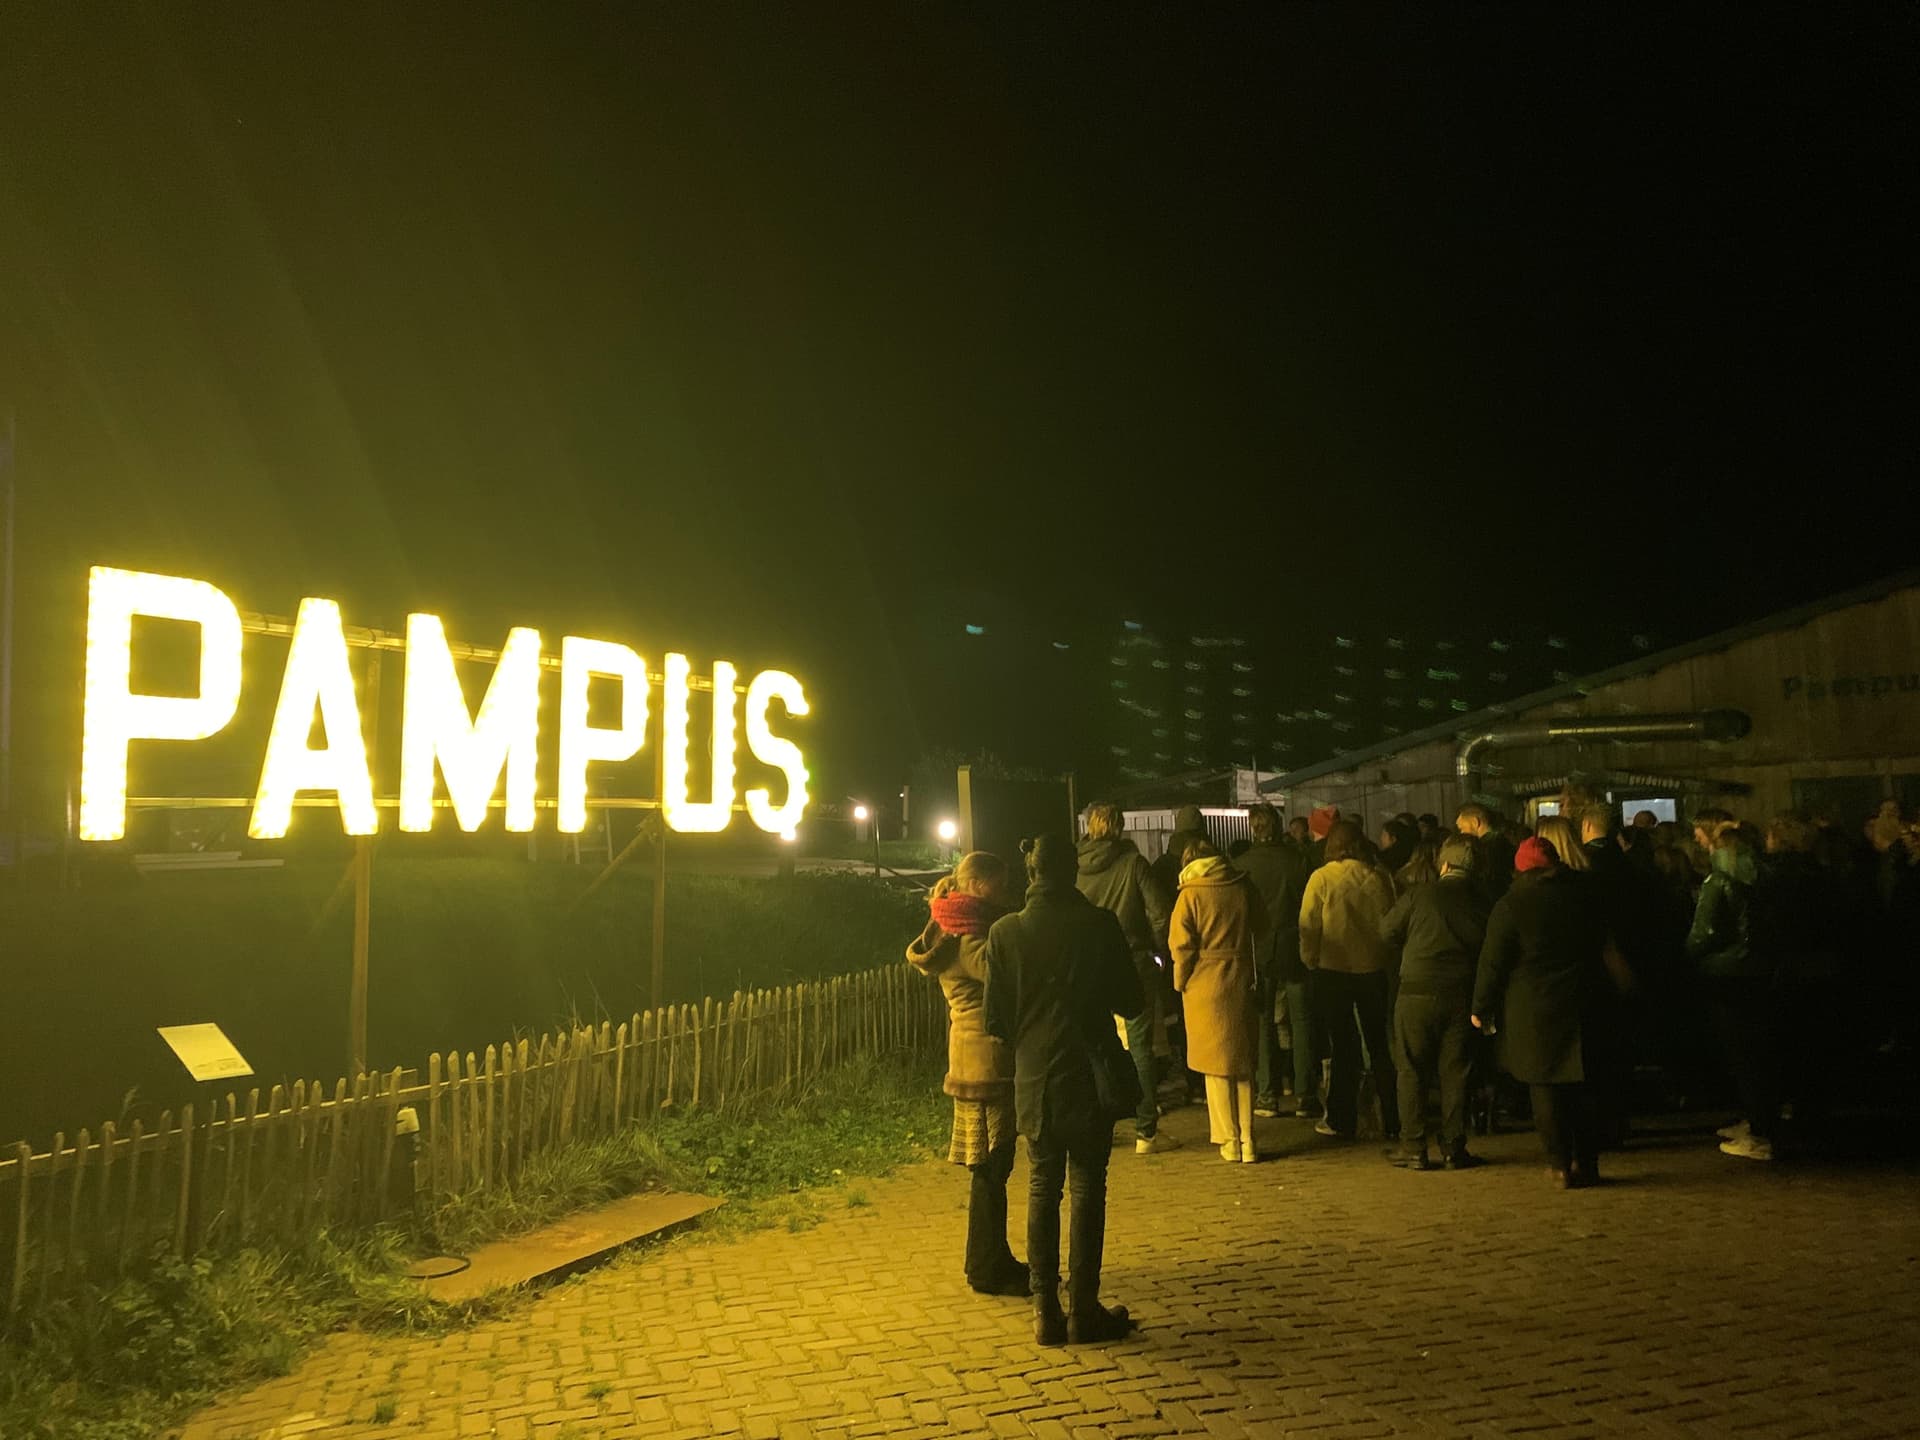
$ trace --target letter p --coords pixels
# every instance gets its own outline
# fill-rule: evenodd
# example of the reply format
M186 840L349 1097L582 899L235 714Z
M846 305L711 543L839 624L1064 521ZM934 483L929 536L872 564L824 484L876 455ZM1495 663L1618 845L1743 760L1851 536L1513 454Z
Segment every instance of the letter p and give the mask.
M115 841L125 835L129 743L135 739L199 740L220 731L235 715L240 694L242 638L240 615L229 597L210 584L190 579L95 566L90 572L81 769L79 838L91 841ZM185 621L201 627L199 692L191 696L140 695L131 690L132 621L136 615Z

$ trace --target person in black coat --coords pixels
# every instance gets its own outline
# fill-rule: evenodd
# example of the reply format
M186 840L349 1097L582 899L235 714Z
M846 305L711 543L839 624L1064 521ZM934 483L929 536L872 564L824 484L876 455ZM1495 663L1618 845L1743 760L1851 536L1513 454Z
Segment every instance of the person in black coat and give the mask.
M1409 1169L1430 1169L1425 1116L1427 1095L1437 1080L1441 1110L1438 1136L1447 1169L1464 1168L1474 1163L1466 1144L1466 1099L1471 1067L1471 1005L1477 966L1489 920L1489 905L1473 873L1474 845L1465 835L1449 835L1439 848L1439 879L1403 892L1383 922L1383 938L1400 953L1399 991L1392 1018L1391 1049L1399 1077L1398 1094L1402 1140L1393 1162Z
M1535 1122L1549 1158L1550 1178L1562 1188L1576 1188L1598 1180L1599 1127L1589 1086L1588 1034L1608 985L1604 954L1609 935L1596 889L1561 864L1548 842L1533 836L1517 847L1514 883L1492 911L1479 962L1471 1023L1480 1029L1497 1028L1504 1068L1530 1088Z
M1475 875L1490 905L1505 893L1514 873L1514 849L1502 836L1495 816L1487 807L1477 802L1468 802L1460 807L1455 818L1456 832L1467 836L1476 843Z
M1257 984L1256 1013L1258 1048L1255 1114L1276 1115L1282 1083L1281 1052L1274 1016L1277 995L1285 990L1291 1024L1293 1077L1297 1108L1317 1093L1318 1071L1308 1019L1307 972L1299 957L1298 917L1308 874L1306 856L1280 838L1278 812L1269 804L1251 806L1248 819L1253 843L1234 861L1254 885L1268 911L1271 929L1256 945Z
M1815 828L1804 815L1792 812L1775 815L1765 830L1765 855L1759 865L1750 896L1749 927L1756 971L1772 978L1777 1054L1782 1058L1778 1078L1779 1097L1792 1107L1792 1122L1784 1136L1789 1149L1824 1140L1836 1080L1849 1060L1848 1046L1858 1044L1861 1026L1850 1005L1858 990L1856 961L1862 918L1847 901L1844 878L1821 865L1814 854Z
M1124 1337L1133 1326L1124 1307L1108 1309L1098 1302L1103 1256L1107 1169L1115 1118L1103 1110L1093 1068L1096 1056L1118 1045L1115 1017L1140 1014L1145 1000L1127 941L1116 916L1091 902L1076 889L1077 855L1067 837L1050 835L1025 843L1030 881L1023 910L996 921L987 935L986 1031L1014 1047L1014 1106L1018 1130L1027 1140L1030 1173L1028 1240L1036 1340L1045 1345ZM1071 1178L1069 1294L1070 1314L1063 1314L1059 1299L1060 1211L1063 1185Z

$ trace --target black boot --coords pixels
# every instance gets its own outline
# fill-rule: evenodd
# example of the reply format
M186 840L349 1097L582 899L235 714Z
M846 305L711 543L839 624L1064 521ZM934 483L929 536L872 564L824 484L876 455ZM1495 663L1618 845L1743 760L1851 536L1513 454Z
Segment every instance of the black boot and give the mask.
M1006 1191L1007 1177L1013 1162L1013 1149L1010 1144L971 1168L971 1183L965 1265L968 1283L976 1292L999 1295L1026 1295L1025 1268L1013 1259L1006 1237L1008 1206ZM1019 1270L1019 1288L1012 1288L1015 1270Z
M1474 1168L1484 1163L1479 1157L1470 1153L1463 1138L1455 1142L1449 1149L1445 1158L1445 1168L1450 1171Z
M1060 1305L1057 1286L1047 1286L1033 1297L1034 1328L1035 1340L1039 1345L1052 1347L1066 1343L1069 1332L1069 1322Z
M1135 1327L1125 1307L1104 1307L1092 1296L1075 1298L1066 1325L1066 1338L1072 1344L1095 1343L1124 1339Z

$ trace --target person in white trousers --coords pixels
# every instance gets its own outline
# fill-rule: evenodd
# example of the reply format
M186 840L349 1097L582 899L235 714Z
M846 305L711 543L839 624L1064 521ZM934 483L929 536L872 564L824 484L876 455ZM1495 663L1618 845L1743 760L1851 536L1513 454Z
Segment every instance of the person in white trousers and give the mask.
M1259 1158L1253 1130L1254 1081L1257 1059L1255 944L1272 928L1267 908L1247 876L1222 857L1208 841L1194 841L1185 852L1169 928L1174 984L1184 999L1188 1067L1205 1076L1211 1136L1226 1162L1255 1163Z

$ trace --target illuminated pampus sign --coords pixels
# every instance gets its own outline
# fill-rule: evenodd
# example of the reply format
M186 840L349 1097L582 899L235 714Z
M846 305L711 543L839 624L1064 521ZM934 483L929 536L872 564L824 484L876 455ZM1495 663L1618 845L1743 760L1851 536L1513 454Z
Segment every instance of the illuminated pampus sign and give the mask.
M241 693L243 629L242 616L229 596L203 581L95 566L90 575L79 832L83 840L111 841L125 834L129 748L134 740L203 740L218 733L235 717ZM466 832L478 829L504 780L505 829L532 830L536 806L541 670L554 667L535 629L510 630L476 715L468 712L442 621L431 614L412 614L406 624L398 823L401 831L428 832L434 821L437 771L457 822ZM249 822L249 835L268 840L286 835L296 795L318 792L333 796L348 835L372 835L379 829L372 777L341 611L334 601L307 597L298 608ZM588 764L630 760L645 744L651 678L641 657L624 644L567 635L557 661L560 695L556 809L559 830L574 834L586 825ZM671 829L714 833L727 827L736 802L736 711L741 707L734 665L716 660L712 670L711 784L707 798L693 799L689 779L689 712L693 670L685 654L668 653L663 677L665 786L659 802ZM756 674L745 690L745 732L752 757L785 776L785 797L777 806L766 788L747 789L744 806L755 826L790 836L805 810L807 772L800 747L772 730L770 711L776 700L791 718L809 713L801 683L788 673L769 670ZM199 631L199 685L191 696L141 694L131 689L134 618L186 621ZM589 725L589 683L596 675L620 682L619 724ZM324 746L309 744L316 709L324 730Z

